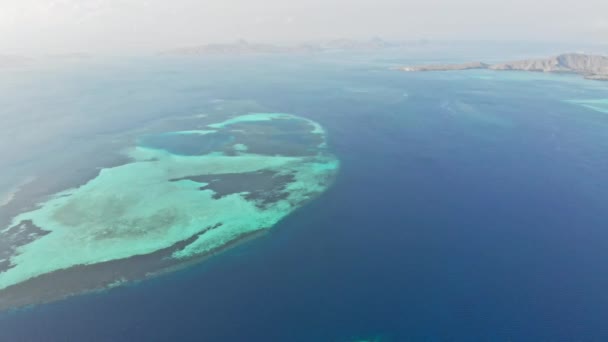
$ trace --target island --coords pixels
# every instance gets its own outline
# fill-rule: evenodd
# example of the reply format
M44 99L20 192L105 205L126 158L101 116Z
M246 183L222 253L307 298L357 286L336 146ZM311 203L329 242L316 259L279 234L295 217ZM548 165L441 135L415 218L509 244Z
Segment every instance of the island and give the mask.
M324 41L315 41L298 44L289 45L249 42L242 39L232 43L202 44L204 45L182 47L160 52L160 55L167 56L214 56L218 55L222 56L259 55L288 54L308 54L345 51L373 51L392 48L403 48L424 46L428 43L424 40L416 41L388 41L378 37L374 37L366 40L359 40L343 38L335 39Z
M522 71L554 73L573 73L581 75L587 79L608 81L608 57L599 55L593 55L578 53L568 53L543 59L529 59L496 64L488 64L480 62L475 62L456 64L447 64L425 65L410 66L398 67L397 70L408 72L447 71L478 69Z
M30 61L30 59L19 55L5 54L0 54L0 69L5 68L21 66L27 65Z

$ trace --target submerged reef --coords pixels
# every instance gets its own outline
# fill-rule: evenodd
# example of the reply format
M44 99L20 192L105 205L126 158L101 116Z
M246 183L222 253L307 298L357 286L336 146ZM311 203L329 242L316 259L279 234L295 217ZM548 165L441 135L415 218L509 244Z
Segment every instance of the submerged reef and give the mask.
M258 113L229 118L224 121L205 124L203 129L176 130L141 134L122 152L130 158L129 163L102 169L96 177L77 187L64 190L51 196L31 210L16 215L8 226L0 229L0 240L3 247L0 262L0 309L12 308L59 299L76 293L112 287L133 280L138 280L188 264L267 230L288 214L327 189L338 170L339 162L326 148L325 131L316 122L289 114L273 113Z

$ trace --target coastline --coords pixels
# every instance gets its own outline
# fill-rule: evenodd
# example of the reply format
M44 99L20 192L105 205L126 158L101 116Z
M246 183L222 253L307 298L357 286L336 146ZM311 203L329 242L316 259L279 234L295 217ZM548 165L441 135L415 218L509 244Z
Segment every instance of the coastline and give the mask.
M608 81L608 57L597 55L590 55L574 53L569 53L543 59L530 59L494 64L489 64L481 62L456 63L403 66L392 69L405 72L422 72L445 71L476 70L511 71L536 72L551 73L563 73L576 74L590 80L604 81Z

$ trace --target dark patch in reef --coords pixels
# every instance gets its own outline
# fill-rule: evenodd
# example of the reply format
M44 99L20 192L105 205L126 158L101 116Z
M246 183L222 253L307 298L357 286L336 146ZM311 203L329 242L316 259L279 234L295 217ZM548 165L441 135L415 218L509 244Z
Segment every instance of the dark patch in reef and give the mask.
M258 207L263 208L280 200L287 198L288 194L285 190L286 185L295 181L295 177L293 173L281 174L279 172L270 170L257 171L257 172L208 175L200 175L171 179L171 181L189 180L200 183L207 183L207 185L201 187L200 190L210 190L214 191L213 199L218 199L231 194L245 192L249 192L244 198L255 202Z
M34 241L40 237L48 234L50 232L44 230L33 224L32 220L25 220L11 227L7 230L1 233L0 234L0 273L1 273L13 267L11 264L10 259L15 253L17 248Z
M24 307L29 305L46 303L62 299L73 295L107 288L118 282L132 282L163 274L167 272L183 268L202 261L206 258L266 233L268 229L262 229L243 234L226 244L203 254L188 258L180 259L171 258L172 254L183 249L205 233L223 225L220 223L209 227L193 236L169 247L149 254L133 256L128 258L89 265L79 265L38 276L0 291L0 311Z

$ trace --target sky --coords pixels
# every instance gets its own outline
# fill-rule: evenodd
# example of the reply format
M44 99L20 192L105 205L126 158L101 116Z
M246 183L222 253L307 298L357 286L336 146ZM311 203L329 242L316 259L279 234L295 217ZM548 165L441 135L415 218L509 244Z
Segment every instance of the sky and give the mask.
M180 47L212 43L230 42L239 39L261 42L296 42L342 38L368 38L378 36L388 39L469 40L523 40L608 42L608 0L578 0L568 5L556 0L301 0L0 0L0 54L41 53L118 53L151 52Z

